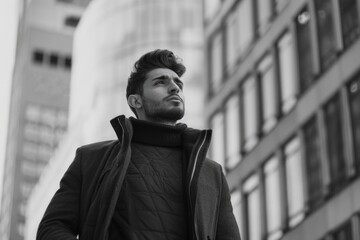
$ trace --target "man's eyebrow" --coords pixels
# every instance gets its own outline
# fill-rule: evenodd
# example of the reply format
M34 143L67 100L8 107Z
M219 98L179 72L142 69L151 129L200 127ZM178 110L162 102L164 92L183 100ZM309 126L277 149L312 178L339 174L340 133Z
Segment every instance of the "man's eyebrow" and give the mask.
M170 79L172 78L168 75L165 74L163 75L158 76L151 80L154 81L160 79ZM174 77L174 81L175 81L179 83L183 84L183 83L179 77Z
M152 79L152 81L160 79L167 79L170 77L166 75L161 75L159 76L158 76Z

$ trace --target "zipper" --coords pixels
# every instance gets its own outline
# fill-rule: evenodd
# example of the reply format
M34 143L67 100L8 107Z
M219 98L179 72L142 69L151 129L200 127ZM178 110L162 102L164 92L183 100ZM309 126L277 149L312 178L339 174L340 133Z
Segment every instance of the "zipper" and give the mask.
M206 139L208 133L206 131L204 136L202 142L199 147L196 154L195 159L192 170L188 187L189 206L190 208L191 216L193 216L194 230L193 235L193 239L196 240L197 240L197 224L195 221L195 215L194 211L191 200L191 186L193 179L200 152L205 143Z

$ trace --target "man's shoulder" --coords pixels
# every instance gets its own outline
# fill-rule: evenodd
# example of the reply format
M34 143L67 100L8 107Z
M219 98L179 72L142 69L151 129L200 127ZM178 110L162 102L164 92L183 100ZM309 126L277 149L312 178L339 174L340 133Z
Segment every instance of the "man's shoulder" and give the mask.
M78 152L79 151L87 153L91 152L90 153L107 151L108 149L112 149L114 146L118 144L118 140L106 140L108 141L104 141L87 144L82 146L78 148Z
M207 157L203 163L203 166L208 167L206 168L212 169L216 171L222 171L222 166L217 162L211 159L208 158Z

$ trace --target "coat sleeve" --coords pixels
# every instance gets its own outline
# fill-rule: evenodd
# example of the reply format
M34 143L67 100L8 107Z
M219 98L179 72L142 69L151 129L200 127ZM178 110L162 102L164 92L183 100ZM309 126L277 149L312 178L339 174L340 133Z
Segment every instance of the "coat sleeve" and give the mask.
M81 153L78 149L74 160L64 175L60 182L60 187L55 194L47 208L38 228L36 240L68 240L75 239L79 233L79 218L80 208L79 208L81 188Z
M221 170L222 178L222 186L221 199L219 209L218 222L216 236L216 240L240 240L240 235L238 226L233 213L233 210L231 202L229 189L228 184L224 175Z

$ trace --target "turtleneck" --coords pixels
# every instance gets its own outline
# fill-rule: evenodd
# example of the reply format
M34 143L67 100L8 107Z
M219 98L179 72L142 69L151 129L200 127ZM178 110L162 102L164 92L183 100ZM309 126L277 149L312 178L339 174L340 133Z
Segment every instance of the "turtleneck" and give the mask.
M132 141L138 143L155 146L166 147L182 147L182 135L183 131L187 128L187 124L178 124L174 126L158 123L157 123L136 119L130 116L130 120L133 127L133 134Z

